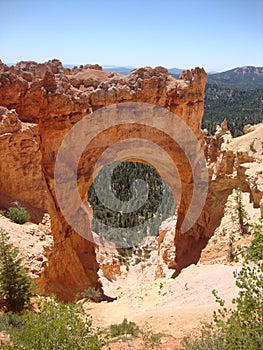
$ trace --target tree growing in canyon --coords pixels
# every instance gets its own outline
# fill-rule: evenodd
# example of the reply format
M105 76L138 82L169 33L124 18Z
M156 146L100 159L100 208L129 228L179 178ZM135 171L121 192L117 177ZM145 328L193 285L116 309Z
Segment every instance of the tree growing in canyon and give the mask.
M246 234L250 233L248 227L249 226L247 222L246 222L249 218L242 200L242 192L240 188L238 188L235 192L234 198L235 204L233 210L234 208L234 213L232 217L233 222L237 224L238 228L238 230L242 236ZM235 245L237 239L236 234L236 233L238 233L233 230L229 233L228 247L229 247L227 254L227 258L230 262L234 261L235 258L242 253L242 251L241 247Z
M234 196L235 204L235 214L233 217L234 220L238 222L239 228L242 236L243 235L248 233L247 227L247 225L244 221L248 219L248 215L245 209L242 199L242 193L240 188L239 187L236 191L235 198Z
M27 272L22 265L22 259L18 257L18 249L13 246L9 241L9 236L4 230L0 229L0 296L1 300L5 303L8 309L16 310L20 310L24 308L33 294L33 290L31 284L31 280Z

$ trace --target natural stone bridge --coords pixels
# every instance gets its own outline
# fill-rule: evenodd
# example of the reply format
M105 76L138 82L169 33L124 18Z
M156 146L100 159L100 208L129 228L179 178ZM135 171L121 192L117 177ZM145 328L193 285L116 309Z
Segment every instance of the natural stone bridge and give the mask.
M54 239L54 247L49 256L49 263L39 281L41 293L56 293L60 299L72 300L78 292L90 286L100 288L97 273L99 267L95 255L95 245L75 232L65 219L59 207L55 191L54 174L56 156L63 140L72 127L86 116L92 120L101 107L113 105L109 121L118 118L123 103L132 102L147 103L153 119L157 118L156 106L162 107L171 113L175 114L191 129L202 148L204 144L201 123L204 107L204 90L207 77L203 69L196 68L191 71L184 71L178 80L170 76L165 68L141 68L133 71L127 76L104 72L97 65L68 69L63 68L58 59L42 64L31 62L21 62L14 67L10 67L0 64L0 105L5 107L0 109L0 206L8 207L11 201L17 200L28 208L34 221L38 221L46 210L50 214ZM175 240L176 254L174 265L177 274L185 267L198 261L201 253L222 215L223 208L219 208L214 193L209 191L205 204L195 223L186 233L182 233L182 225L193 196L193 170L185 154L178 143L160 129L134 122L105 128L102 124L97 126L104 131L98 133L84 150L78 165L77 181L79 194L85 204L87 200L87 191L93 180L94 168L98 159L104 151L118 141L132 139L145 139L159 146L171 157L179 172L182 193L177 214L177 223ZM75 153L73 148L65 161L65 166L70 166ZM122 160L147 161L127 153ZM164 128L171 129L174 122L171 116L165 122ZM161 174L173 190L174 196L178 199L177 188ZM74 201L68 201L73 213L81 208L75 206ZM70 188L65 187L65 195L70 196ZM147 162L154 166L154 157ZM221 198L225 198L230 191L225 191Z

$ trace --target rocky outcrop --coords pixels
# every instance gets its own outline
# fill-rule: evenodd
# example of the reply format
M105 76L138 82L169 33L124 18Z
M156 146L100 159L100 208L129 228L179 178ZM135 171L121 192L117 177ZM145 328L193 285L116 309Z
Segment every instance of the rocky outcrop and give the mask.
M184 239L176 242L176 234L173 224L167 223L160 227L160 234L158 239L159 251L158 262L155 275L159 277L171 276L168 268L174 270L173 276L177 276L180 269L187 266L190 262L189 256L193 260L197 251L196 246L206 246L205 237L211 237L220 226L221 220L225 214L226 204L230 197L234 189L238 188L249 195L251 205L259 210L255 222L260 215L259 207L263 208L263 151L262 147L263 137L263 124L254 126L250 133L233 139L228 129L226 121L224 121L221 126L218 126L215 135L211 137L205 136L205 151L210 180L206 202L199 221L206 220L207 227L202 229L203 237L200 233L199 240L197 233L191 234L189 231ZM196 256L196 264L200 258ZM180 252L185 252L183 257ZM232 226L229 230L233 229L233 222ZM176 244L172 244L175 240Z
M207 149L206 150L208 166L209 167L212 180L212 185L222 181L222 178L226 183L231 183L230 190L234 181L244 191L249 192L251 197L251 201L258 209L263 195L262 186L262 166L263 154L262 150L263 132L263 124L253 126L252 130L244 135L233 139L230 133L225 127L225 132L222 127L217 130L214 137L207 137L206 140Z
M157 239L158 245L158 257L157 266L155 272L155 278L171 277L174 272L175 272L176 248L174 244L175 239L176 217L172 217L163 222L159 230L159 235Z
M51 218L54 247L49 257L49 263L39 283L43 293L55 292L61 299L72 300L78 292L91 285L99 289L97 272L99 268L96 258L94 244L76 234L66 221L59 209L54 188L54 169L57 152L63 139L70 129L87 114L92 116L92 112L102 107L129 101L152 104L153 113L155 104L177 114L191 129L202 145L204 140L201 130L201 122L204 105L204 89L206 81L206 74L203 69L198 68L183 72L178 80L170 76L164 67L151 68L147 67L134 70L127 76L105 72L97 65L76 67L72 69L64 68L57 59L41 64L34 62L21 62L11 68L0 64L0 104L6 108L2 114L1 154L0 191L2 206L13 200L18 200L32 211L37 210L48 211ZM180 229L192 198L192 171L188 161L179 148L168 136L158 130L148 129L134 124L113 127L97 135L83 155L79 164L78 184L80 196L85 202L87 189L92 182L92 170L97 159L107 147L122 139L143 137L157 144L168 152L179 169L182 181L183 194L178 211L178 217L175 238L176 253L174 265L178 273L184 267L199 260L201 250L207 242L212 233L207 229L209 222L209 212L203 211L195 226L187 234L182 234ZM204 210L209 209L211 203L207 203Z
M27 123L21 122L15 110L9 110L4 107L0 107L0 198L0 206L4 208L12 206L12 202L17 201L24 206L30 211L32 219L36 221L40 221L44 213L48 208L45 181L42 171L41 165L42 155L40 151L40 141L39 128L37 124Z

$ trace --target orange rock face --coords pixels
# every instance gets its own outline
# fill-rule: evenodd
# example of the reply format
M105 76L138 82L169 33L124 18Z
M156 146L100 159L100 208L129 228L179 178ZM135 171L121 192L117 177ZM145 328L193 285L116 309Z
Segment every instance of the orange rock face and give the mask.
M32 62L20 62L13 68L0 64L0 106L6 107L0 109L0 206L7 207L13 200L18 200L33 213L33 218L37 221L43 212L48 211L51 217L52 231L54 238L54 247L49 257L49 263L39 282L42 293L56 293L61 300L72 300L78 292L90 286L100 288L97 275L98 267L93 243L78 235L67 222L60 211L55 191L54 176L55 163L59 148L64 138L74 125L88 114L93 119L92 113L102 107L129 102L151 103L154 120L155 106L160 106L174 113L185 122L203 146L204 142L201 126L204 104L204 90L207 76L203 69L198 68L183 72L179 80L170 76L164 67L153 68L147 67L134 70L127 76L105 72L97 65L90 65L66 70L58 60L53 60L43 64ZM181 177L182 195L178 209L175 239L176 254L173 267L179 273L182 268L198 261L201 251L211 235L211 231L208 227L211 219L207 211L211 205L209 199L196 224L186 233L181 233L181 226L193 197L192 170L188 160L178 145L162 131L135 123L127 125L118 125L107 129L97 135L85 150L78 166L78 186L80 197L86 202L87 190L93 180L93 171L97 160L106 149L117 141L135 138L144 138L158 145L167 152L176 165Z
M13 201L18 201L30 211L33 220L40 221L48 207L47 200L45 180L42 171L41 163L42 157L40 150L40 143L39 128L37 124L28 123L24 123L20 121L15 110L9 110L4 107L0 107L0 198L0 207L10 207Z

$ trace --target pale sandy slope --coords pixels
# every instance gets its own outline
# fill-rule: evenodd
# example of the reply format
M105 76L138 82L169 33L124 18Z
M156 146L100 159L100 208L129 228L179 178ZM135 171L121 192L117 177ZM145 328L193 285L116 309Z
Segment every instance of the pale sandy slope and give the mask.
M5 231L8 234L13 245L19 249L19 256L23 257L25 267L29 270L31 277L35 278L39 276L43 270L46 263L47 263L46 252L53 247L53 239L50 233L50 227L49 216L45 215L42 222L38 225L29 222L22 225L17 224L13 222L4 216L0 215L0 229Z
M125 279L117 281L115 285L120 294L123 290L125 294L112 303L103 302L99 304L87 303L86 309L93 317L94 325L102 327L106 327L112 324L121 323L124 318L137 323L142 329L147 322L154 331L172 335L174 339L170 338L163 344L163 348L166 349L179 344L179 340L184 336L188 334L195 334L200 327L200 320L210 320L213 310L218 308L212 293L213 288L219 291L220 296L224 298L228 305L237 292L232 272L239 267L215 264L213 265L203 265L191 266L186 269L175 279L160 279L153 282L142 281L138 276L138 271L131 272ZM125 346L123 343L122 347L124 350Z

